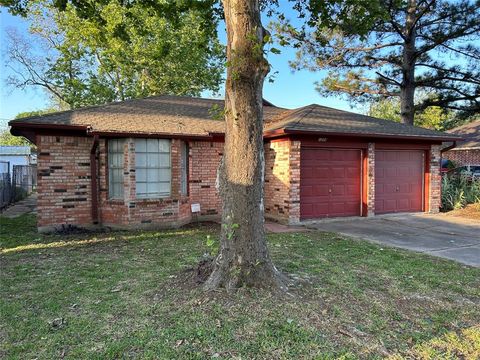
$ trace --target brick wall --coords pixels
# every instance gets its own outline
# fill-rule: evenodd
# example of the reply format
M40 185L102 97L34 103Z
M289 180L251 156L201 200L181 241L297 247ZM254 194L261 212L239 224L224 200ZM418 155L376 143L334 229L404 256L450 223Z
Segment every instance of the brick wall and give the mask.
M201 212L200 216L219 217L221 212L221 201L216 187L217 179L217 171L223 152L224 145L223 142L205 142L195 141L190 143L190 171L189 175L190 195L190 201L193 203L199 203L201 208Z
M283 139L270 142L265 145L265 216L269 218L284 222L294 223L299 221L300 217L300 141L291 141L288 139Z
M124 199L108 199L108 182L107 149L106 140L102 140L100 146L100 174L99 178L100 186L100 213L101 223L106 226L117 227L147 227L176 226L188 223L191 219L190 205L188 197L181 194L180 184L181 166L180 149L182 142L178 140L171 140L171 197L159 199L136 199L135 149L135 140L131 138L126 140L124 147Z
M191 203L200 203L202 211L201 215L218 217L221 209L220 202L215 185L217 169L223 150L223 143L209 142L190 142L189 164L190 196L181 195L181 140L171 140L171 157L172 171L171 196L163 199L136 199L135 172L135 139L126 139L124 147L124 199L109 199L108 176L107 141L100 138L98 152L98 183L99 199L98 208L100 224L107 226L124 228L176 226L191 222ZM90 152L93 142L92 137L60 137L38 136L37 143L39 151L38 162L38 190L39 194L38 207L38 223L40 230L48 231L66 224L88 227L93 225L91 210Z
M290 177L290 168L289 164L290 148L290 140L286 139L269 142L264 146L265 156L265 177L264 190L265 212L266 216L272 218L280 220L288 220L289 214L289 205L290 197L289 193Z
M290 190L289 194L290 198L289 219L289 223L294 224L300 222L300 161L301 141L291 141L289 160L290 164Z
M456 165L460 166L467 165L480 165L480 149L464 150L457 150L453 149L442 154L442 158L453 161Z
M441 154L440 150L442 145L432 145L430 151L430 183L429 206L429 212L434 213L438 213L441 205L441 175L440 170Z
M198 202L202 208L198 219L209 217L220 217L221 203L216 187L218 166L223 153L223 142L214 142L194 141L189 143L189 196L182 195L180 187L181 167L181 140L172 140L171 146L172 179L171 196L165 199L136 199L135 174L135 139L127 139L124 146L124 198L120 200L108 199L108 184L107 143L105 139L100 139L98 153L99 166L98 170L99 216L100 223L111 227L174 226L184 224L192 220L190 205ZM38 224L40 228L56 227L66 224L85 226L92 225L91 208L90 153L93 142L92 137L71 137L37 136L38 153ZM287 139L282 139L265 143L265 211L266 217L293 224L300 221L300 154L301 142ZM434 144L430 151L430 211L437 212L440 205L440 146ZM369 215L374 214L375 192L375 143L368 143L367 170L367 206Z
M37 167L38 171L38 227L42 228L54 225L91 225L90 151L93 143L93 138L44 136L38 135L36 141L38 149Z

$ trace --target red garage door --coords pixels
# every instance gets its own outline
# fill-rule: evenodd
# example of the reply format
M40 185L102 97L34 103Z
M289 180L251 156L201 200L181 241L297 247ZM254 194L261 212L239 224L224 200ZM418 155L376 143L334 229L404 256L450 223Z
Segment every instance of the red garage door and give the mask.
M300 210L302 219L307 219L327 217L354 216L360 216L361 196L361 150L325 149L302 149L301 154Z
M375 152L375 214L402 212L419 212L423 210L423 189L424 167L424 151L403 151L379 150Z

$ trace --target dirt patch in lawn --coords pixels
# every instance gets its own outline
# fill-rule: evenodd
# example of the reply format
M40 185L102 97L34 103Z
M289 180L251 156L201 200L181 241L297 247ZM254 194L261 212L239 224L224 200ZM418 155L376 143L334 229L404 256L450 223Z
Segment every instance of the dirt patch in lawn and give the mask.
M470 204L468 205L464 208L456 210L453 210L447 213L448 216L460 217L477 220L480 220L480 203L476 203L478 204Z

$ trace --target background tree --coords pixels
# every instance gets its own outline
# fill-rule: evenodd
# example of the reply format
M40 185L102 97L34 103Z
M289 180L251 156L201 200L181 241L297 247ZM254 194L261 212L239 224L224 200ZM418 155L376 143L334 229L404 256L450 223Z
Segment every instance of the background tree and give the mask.
M316 87L322 95L347 95L353 101L373 101L383 98L399 97L400 101L402 122L412 125L415 112L421 112L431 106L438 106L443 109L460 110L470 114L480 111L480 2L476 0L445 1L437 0L370 0L370 7L379 14L369 29L367 37L338 27L326 27L322 21L311 23L298 29L287 20L280 21L276 28L281 41L292 44L298 48L297 58L291 64L294 69L308 69L314 71L328 69L329 73ZM418 89L435 95L415 104L415 93ZM351 25L354 31L357 16L352 13Z
M23 137L19 136L13 136L10 132L6 122L4 127L3 125L3 129L0 129L0 145L15 146L29 146L33 148L35 147L29 140ZM31 116L41 115L52 112L58 110L55 108L47 108L49 109L24 112L20 113L15 116L15 119L19 119Z
M21 11L31 21L30 32L34 40L25 38L13 31L7 31L9 66L14 74L7 79L9 84L19 88L30 86L41 87L71 108L92 104L99 104L111 101L159 94L198 95L204 90L218 91L222 81L224 54L216 35L217 18L210 7L180 9L174 22L168 14L138 1L126 6L115 0L82 3L81 11L72 5L44 0L35 0L24 4Z
M449 111L437 106L431 106L420 112L417 112L415 116L414 125L435 130L443 131L448 130L453 127L458 126L458 122L455 121L456 117L454 111ZM384 119L400 122L402 121L401 116L401 108L400 99L397 97L393 97L374 102L369 105L368 115Z
M8 128L5 128L0 130L0 147L1 145L12 146L30 146L32 145L27 139L23 137L12 136Z

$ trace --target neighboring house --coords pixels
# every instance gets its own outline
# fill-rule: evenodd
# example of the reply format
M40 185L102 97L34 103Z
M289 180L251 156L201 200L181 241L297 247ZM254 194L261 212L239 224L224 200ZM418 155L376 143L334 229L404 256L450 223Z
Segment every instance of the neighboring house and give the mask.
M224 101L186 97L157 96L10 121L12 134L25 136L36 144L38 149L38 225L40 230L50 230L65 224L88 227L94 225L123 228L149 226L179 226L194 220L218 218L222 209L216 186L218 165L223 153L224 121L216 119L215 112L224 107ZM292 224L311 219L345 216L366 216L397 212L438 212L440 204L440 149L443 141L459 140L457 136L315 105L289 110L264 102L265 174L265 212L267 217Z
M36 155L31 153L31 148L28 146L14 146L0 145L0 162L9 162L9 171L12 177L13 165L31 165L36 163Z
M462 135L461 136L465 139L457 142L455 147L442 153L443 158L453 161L457 166L474 165L480 165L480 120L477 120L456 128L449 131L449 133Z

